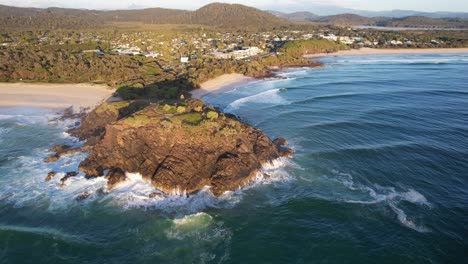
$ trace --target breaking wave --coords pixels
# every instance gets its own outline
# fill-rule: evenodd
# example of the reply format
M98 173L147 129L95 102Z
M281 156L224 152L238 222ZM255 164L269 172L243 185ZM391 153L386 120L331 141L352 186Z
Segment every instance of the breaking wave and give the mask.
M281 94L281 89L273 89L256 94L238 99L228 105L225 110L227 112L231 112L231 113L237 110L243 105L247 103L268 104L274 105L278 105L287 104L288 102L287 100L282 97L281 98L280 92Z

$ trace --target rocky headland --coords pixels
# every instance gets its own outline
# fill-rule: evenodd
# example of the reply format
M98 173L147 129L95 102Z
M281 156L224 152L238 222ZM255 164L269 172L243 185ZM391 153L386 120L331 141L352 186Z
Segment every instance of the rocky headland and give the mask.
M213 195L219 195L226 191L238 189L255 179L263 165L283 156L291 156L294 151L284 146L288 143L282 138L272 141L263 132L248 125L231 115L225 114L212 107L205 105L200 99L191 99L170 104L156 103L150 104L144 101L126 101L110 103L103 103L83 118L81 126L68 132L72 135L86 141L85 146L77 150L64 146L53 149L54 154L45 161L53 162L62 156L78 151L89 151L89 156L80 164L79 169L89 178L105 176L108 180L108 188L111 189L126 179L125 173L139 173L157 189L167 194L181 195L194 193L210 185Z

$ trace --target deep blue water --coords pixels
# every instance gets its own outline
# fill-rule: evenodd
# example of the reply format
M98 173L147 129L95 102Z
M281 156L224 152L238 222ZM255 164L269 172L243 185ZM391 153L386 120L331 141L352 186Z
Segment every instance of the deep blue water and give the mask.
M72 142L77 145L81 144L63 132L68 124L48 125L47 118L54 114L32 109L21 109L23 116L18 116L18 109L0 109L0 263L466 263L468 255L468 54L444 55L395 55L327 58L322 60L327 66L320 69L293 69L280 73L288 79L258 81L239 86L232 90L207 96L206 101L237 115L247 122L261 129L272 138L280 136L287 139L297 154L291 160L280 160L265 169L273 178L260 181L248 188L216 198L205 192L189 198L172 197L166 199L146 198L153 188L137 175L131 175L131 180L109 193L105 189L105 179L86 180L80 175L61 188L58 175L50 183L43 180L51 169L61 172L75 170L84 153L69 157L56 164L42 164L47 149L58 143ZM92 193L90 199L80 202L73 198L85 191Z

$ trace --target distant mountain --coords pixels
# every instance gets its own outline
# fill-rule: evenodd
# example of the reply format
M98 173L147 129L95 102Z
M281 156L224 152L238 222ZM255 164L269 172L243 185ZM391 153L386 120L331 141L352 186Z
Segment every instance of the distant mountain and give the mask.
M99 14L103 21L104 22L141 22L151 24L187 24L190 20L191 11L179 10L174 9L154 8L146 8L148 9L134 10L123 10L105 11L101 11Z
M4 30L27 29L73 29L94 27L102 22L102 18L98 15L100 11L92 11L76 9L49 8L45 9L33 8L22 8L0 5L0 29Z
M432 18L420 16L411 16L409 17L401 18L397 18L385 20L377 21L376 24L377 26L392 27L412 27L435 28L468 28L468 20L459 18Z
M328 16L323 17L319 17L311 21L324 23L336 25L348 26L363 25L374 25L376 21L373 19L366 17L353 14L342 14L338 15Z
M291 21L254 8L238 4L233 4L213 3L194 11L158 8L152 8L137 10L125 10L105 11L74 9L52 8L43 9L31 8L23 8L4 6L0 5L0 29L14 29L37 28L46 29L63 28L76 28L99 27L106 23L115 22L141 22L151 24L193 24L215 26L226 28L260 29L270 29L290 25Z
M56 8L23 8L0 5L0 30L59 29L70 29L99 28L107 24L115 22L137 22L151 24L182 24L205 25L230 29L246 29L257 30L262 29L269 30L275 28L286 27L294 24L298 21L305 22L310 22L349 26L356 25L371 25L405 27L415 27L468 28L468 19L458 18L432 18L420 16L409 16L401 18L380 17L371 17L350 13L320 17L314 13L306 12L285 13L279 12L268 12L238 4L213 3L202 7L197 10L193 11L159 8L151 8L135 10L116 10L112 11ZM402 14L407 14L413 11L405 11L399 10L390 12Z
M214 3L205 6L191 13L190 22L195 24L216 25L223 27L265 27L269 28L278 27L291 24L288 20L277 17L267 12L254 8L238 4L230 4Z
M343 14L354 14L367 17L380 17L401 18L411 16L422 16L434 18L468 18L468 12L426 12L410 10L399 10L377 11L359 10L341 7L332 5L310 4L305 4L301 3L296 5L292 4L288 4L288 6L281 10L282 13L287 14L292 12L293 10L297 12L297 10L303 11L307 11L320 16L329 16ZM276 12L275 10L270 12Z
M317 15L310 12L294 12L296 13L284 14L283 17L285 17L285 18L297 21L311 21L319 18L321 17Z
M468 19L460 18L433 18L421 16L410 16L401 18L383 17L368 17L349 13L347 14L343 14L327 16L312 16L309 18L297 14L313 14L306 12L301 12L297 13L292 13L288 14L284 13L277 13L278 16L295 20L304 20L317 23L323 23L332 25L347 26L356 26L361 25L372 26L395 27L410 27L433 28L468 28Z
M371 17L383 17L400 18L412 16L422 16L432 18L468 18L468 13L460 12L426 12L407 10L402 10L380 11L372 11L354 10L353 13L364 16Z
M0 16L32 16L37 14L41 12L44 9L34 8L25 8L9 6L4 5L0 5Z

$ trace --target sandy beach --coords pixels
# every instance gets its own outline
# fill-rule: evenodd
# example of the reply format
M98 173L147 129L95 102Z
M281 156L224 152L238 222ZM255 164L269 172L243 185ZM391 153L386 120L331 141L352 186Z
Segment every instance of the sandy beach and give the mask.
M341 51L333 53L322 53L306 55L303 57L310 58L317 58L331 56L356 56L369 55L392 54L433 54L442 53L447 54L452 53L468 53L468 48L457 48L435 49L384 49L364 48L356 49Z
M248 82L254 80L254 78L235 73L233 74L226 74L213 79L206 82L202 83L200 88L192 91L191 92L193 98L201 98L212 92L217 91L221 89L227 89L232 86Z
M113 90L104 85L82 84L59 84L37 83L0 83L0 107L20 107L24 106L35 107L40 107L58 109L64 109L73 106L74 110L76 111L83 107L83 108L96 106L99 103L111 97Z

